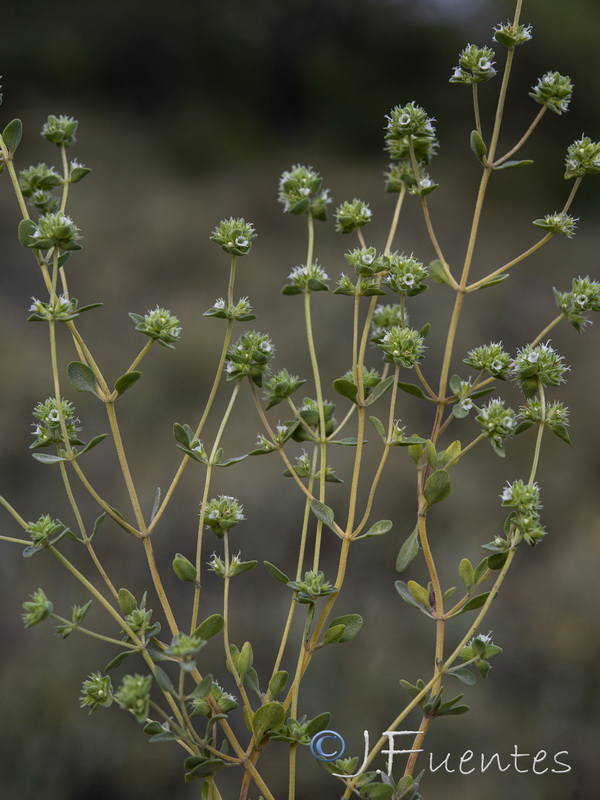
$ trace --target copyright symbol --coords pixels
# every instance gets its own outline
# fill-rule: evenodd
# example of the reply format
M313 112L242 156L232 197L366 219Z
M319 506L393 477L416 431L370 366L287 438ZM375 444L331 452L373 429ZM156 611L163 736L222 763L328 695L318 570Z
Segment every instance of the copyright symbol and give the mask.
M310 744L310 751L315 758L321 761L332 762L339 758L343 755L345 748L345 742L340 734L332 730L326 730L318 733L312 737Z

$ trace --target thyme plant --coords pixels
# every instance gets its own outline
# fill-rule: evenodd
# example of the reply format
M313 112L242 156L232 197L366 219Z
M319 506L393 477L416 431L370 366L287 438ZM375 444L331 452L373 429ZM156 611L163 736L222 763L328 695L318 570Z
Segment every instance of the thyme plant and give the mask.
M414 493L414 531L398 545L397 572L409 575L413 559L423 558L429 576L427 586L411 580L395 582L401 599L432 621L431 673L422 679L402 679L408 702L391 712L387 731L398 731L413 710L419 714L418 731L402 772L378 763L389 739L381 735L361 757L324 760L323 791L344 798L415 800L422 797L417 754L436 719L469 711L446 687L454 678L471 687L502 651L485 631L485 618L523 545L537 547L546 535L537 478L544 437L551 433L568 443L568 410L558 398L568 367L548 336L564 320L581 333L600 306L600 283L584 275L554 290L557 309L547 325L512 354L499 341L474 342L468 352L456 352L456 333L471 293L489 291L557 235L572 239L577 221L570 211L584 176L600 172L600 144L583 135L567 149L564 174L567 188L563 207L532 222L541 235L528 249L484 275L478 273L477 233L490 182L504 169L526 170L531 161L514 159L548 111L561 116L567 111L573 88L569 76L546 72L530 90L537 112L521 138L504 153L499 147L508 84L517 51L532 39L531 27L521 22L521 0L512 20L493 29L494 48L467 44L449 81L472 93L474 120L469 146L482 171L463 262L450 264L436 230L429 198L438 185L428 172L438 147L434 119L415 102L401 102L386 115L384 141L389 160L384 185L392 200L390 229L384 241L370 240L370 205L357 197L339 204L333 214L343 253L331 303L352 303L352 328L336 334L342 359L337 375L323 375L313 328L313 294L331 289L329 276L316 258L315 227L329 218L331 199L320 174L310 166L294 165L279 180L279 201L307 230L305 262L291 269L281 299L302 316L312 373L304 379L277 363L271 337L246 325L255 319L249 299L236 294L238 260L252 257L257 234L252 223L232 217L215 225L210 237L229 265L229 283L204 316L223 327L222 348L215 356L214 381L198 420L173 423L174 444L181 452L181 462L148 513L129 465L117 409L143 387L139 366L158 346L175 349L182 333L178 318L162 306L129 316L145 339L138 355L113 383L79 331L79 317L99 304L79 305L69 287L83 278L69 270L82 246L81 232L70 213L72 188L91 172L70 155L76 143L77 121L68 116L49 116L41 135L58 150L59 165L16 166L22 126L18 119L8 123L0 140L2 163L22 212L17 235L39 269L43 298L32 300L29 321L43 323L48 333L51 375L47 396L34 407L33 459L60 474L67 501L35 520L0 497L14 529L0 538L23 548L23 557L50 558L82 587L82 602L69 613L40 587L23 603L26 628L53 619L58 636L87 635L105 641L111 658L81 682L80 704L92 714L113 705L133 714L150 740L182 749L185 781L199 780L198 797L219 800L222 775L238 771L239 798L275 799L261 766L270 757L289 760L288 800L303 790L296 766L298 749L332 734L329 711L309 715L303 706L301 686L318 667L320 649L334 645L357 647L363 620L359 613L335 615L338 596L352 592L345 575L357 541L389 533L397 520L377 520L378 486L395 447L414 463L414 478L402 491ZM247 641L232 642L230 592L258 562L236 556L238 529L245 521L243 502L236 495L236 471L256 467L264 457L282 461L282 490L302 493L304 509L289 564L264 563L265 579L279 582L287 617L270 671L259 675L253 664L252 630ZM531 461L490 501L507 509L504 529L497 532L479 563L455 556L461 590L442 586L431 527L451 490L454 467L477 446L503 458L514 436L530 435ZM171 560L189 611L181 617L163 585L165 566L156 562L153 544L185 470L196 470L201 486L195 539ZM110 523L138 542L140 558L147 564L148 586L142 597L116 585L99 557L96 539ZM249 392L256 410L259 442L242 455L224 454L223 437L241 392ZM93 449L112 446L131 506L118 510L95 488ZM410 320L420 294L429 288L455 297L445 335L440 321L414 328ZM416 255L402 251L401 214L406 201L420 204L431 244ZM104 406L110 433L87 439L74 404L78 393L88 393ZM403 393L421 399L431 412L430 424L420 430L402 414ZM488 127L479 111L480 83L499 82L496 114ZM202 606L206 582L221 582L223 612L206 616ZM87 627L84 618L93 602L113 620L112 636ZM202 650L211 639L223 651L220 674L206 673ZM328 484L340 481L338 463L349 475L344 502L328 505ZM522 404L514 410L496 393L509 380L522 390ZM204 434L218 395L230 397L212 438ZM229 495L213 489L215 471L229 467ZM323 548L337 551L337 570L327 576L322 569ZM99 508L95 521L80 509L80 494L89 493ZM73 351L59 352L57 327L69 330ZM378 455L374 476L364 468L366 447ZM441 368L437 375L427 364L441 341ZM302 619L300 638L294 640L294 619ZM337 454L352 453L348 464Z

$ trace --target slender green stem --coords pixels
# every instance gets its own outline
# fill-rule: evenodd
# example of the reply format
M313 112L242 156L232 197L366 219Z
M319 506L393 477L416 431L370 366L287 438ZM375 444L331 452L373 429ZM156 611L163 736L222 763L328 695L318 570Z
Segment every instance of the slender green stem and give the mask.
M525 133L513 148L510 149L505 155L494 162L492 166L496 168L509 159L512 155L518 151L531 135L544 115L547 109L547 105L543 105L538 112L533 121Z
M540 381L539 386L539 396L541 412L532 466L529 479L529 484L533 483L535 478L539 462L539 458L541 449L541 444L545 427L547 409L543 384Z
M391 251L392 246L398 225L400 215L406 193L406 186L403 184L398 194L393 216L389 232L384 251L384 255L389 255Z
M150 535L143 538L144 548L153 583L163 610L167 619L171 633L174 637L178 633L180 629L176 621L169 601L163 586L155 559Z
M73 626L73 630L97 639L119 646L135 650L139 649L135 644L112 638L83 627L78 624L74 624L69 620L53 613L50 617L68 626Z
M142 538L143 534L131 525L122 517L98 494L89 481L80 466L76 460L72 460L71 465L88 492L106 513L119 525L127 530L127 532L137 538Z
M230 619L229 608L229 596L231 576L230 575L230 566L231 566L228 535L226 530L223 535L224 555L224 568L223 617L223 638L226 661L229 669L234 677L237 686L239 690L250 719L252 719L253 711L249 699L242 681L233 660L230 649L229 628Z
M534 245L514 259L504 265L481 279L466 287L466 292L469 293L478 289L486 283L527 258L539 249L556 235L553 232L549 232Z
M531 343L531 346L534 347L559 323L565 318L564 313L561 313L545 327Z
M4 497L0 496L0 503L11 515L24 530L28 530L28 524L18 513L14 508ZM20 542L23 540L13 539L6 539L10 541ZM32 543L26 540L25 544L30 544Z
M146 525L128 463L123 444L117 419L115 408L113 402L106 402L106 409L121 470L139 530L144 534L147 530Z
M483 137L480 114L478 94L478 86L477 82L473 82L472 87L472 92L474 113L476 130L480 137Z
M63 186L61 203L60 210L64 214L66 207L68 198L70 183L69 179L70 173L70 169L65 146L64 144L60 146L62 166L63 168Z

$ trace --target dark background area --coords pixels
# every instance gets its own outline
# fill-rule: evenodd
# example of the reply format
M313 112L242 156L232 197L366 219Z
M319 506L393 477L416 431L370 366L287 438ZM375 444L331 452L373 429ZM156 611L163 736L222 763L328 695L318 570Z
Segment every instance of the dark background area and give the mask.
M513 3L488 0L375 0L258 2L37 2L5 3L2 15L3 124L19 116L26 127L17 166L57 161L58 152L37 134L48 113L74 115L81 123L74 155L94 172L72 191L69 209L86 237L69 270L70 291L82 301L106 304L77 323L108 377L119 377L143 345L126 314L164 305L180 317L184 333L175 353L156 347L142 367L143 381L121 401L119 413L142 503L149 512L157 484L165 489L179 461L170 430L174 421L196 424L210 386L225 324L201 315L226 289L228 259L207 237L222 217L245 216L260 232L251 255L240 261L236 296L249 295L258 318L251 326L270 332L277 348L276 366L309 377L299 298L278 297L289 271L306 258L304 220L283 216L276 200L278 175L294 163L309 163L322 173L336 204L358 195L375 211L367 239L382 248L396 198L383 192L383 117L393 105L415 100L435 118L442 147L430 170L440 187L430 201L436 231L452 266L462 259L480 170L467 145L472 118L469 89L447 83L465 43L490 44L492 26L513 14ZM552 343L572 366L567 385L551 394L572 408L572 448L547 435L539 477L549 537L535 551L523 546L484 627L504 649L486 682L465 690L471 713L435 723L425 746L438 763L450 752L455 763L465 750L501 754L569 751L567 775L503 773L427 774L422 789L426 800L523 797L533 800L593 800L598 782L598 493L600 439L597 422L599 332L594 327L581 338L566 323L551 333ZM47 623L23 632L20 603L41 585L61 615L88 597L43 554L24 562L18 547L3 542L0 561L1 641L0 797L10 800L196 798L200 784L184 784L180 751L173 745L149 745L137 722L114 707L90 717L78 707L80 681L112 659L114 649L75 635L58 641ZM352 546L347 591L335 609L364 614L365 627L356 641L320 651L302 693L302 709L309 717L328 709L353 754L362 752L362 731L378 735L407 700L397 681L429 676L433 625L401 602L393 588L397 549L413 528L412 461L395 450L372 517L394 519L393 532ZM479 278L538 240L530 221L561 208L571 186L562 179L565 148L583 133L600 138L597 34L600 6L590 0L525 0L522 20L533 24L534 41L518 51L500 148L511 147L538 110L526 94L541 74L556 68L576 83L571 110L563 119L549 114L522 152L535 166L495 175L473 269ZM43 291L32 256L16 242L17 209L6 172L0 178L0 323L2 387L0 490L28 521L46 513L72 523L56 470L33 461L29 452L31 408L52 393L46 328L25 323L31 296ZM575 240L554 240L496 289L468 297L453 369L468 374L460 360L471 347L498 339L513 351L536 335L556 313L551 287L566 291L577 274L598 279L600 177L584 180L572 211L581 218ZM452 498L431 513L431 535L445 586L456 585L459 558L478 559L505 519L498 497L506 481L528 475L534 436L524 435L508 446L504 462L482 445L454 470ZM292 573L302 501L273 455L219 472L212 494L235 494L244 503L247 519L232 543L245 559L270 560ZM286 591L259 567L233 582L232 641L251 640L263 684L273 662L287 607ZM170 562L178 550L192 558L203 469L191 464L156 535L155 546L174 606L187 626L191 591L171 577ZM313 296L319 355L327 387L348 368L351 300L323 295ZM138 546L117 527L107 524L97 545L116 582L140 596L150 582ZM436 285L409 304L414 327L432 322L425 373L434 380L451 306L448 288ZM408 198L395 246L427 263L434 257L415 199ZM243 396L224 440L228 456L251 450L260 424L248 397ZM127 513L127 501L108 442L87 461L97 486ZM355 241L335 233L332 222L318 226L316 255L334 280L346 267L343 254ZM303 750L301 799L337 800L339 788ZM64 392L77 403L86 439L109 429L93 397ZM428 433L430 407L403 396L398 411L410 432ZM489 131L500 78L480 88L485 131ZM220 611L220 581L208 574L203 616ZM215 640L202 652L202 670L222 672L220 644ZM332 466L347 480L351 452L331 451ZM470 418L449 430L465 444L477 434ZM324 570L335 570L338 542L325 538ZM89 626L116 635L98 608L91 609ZM461 638L466 616L449 626L449 647ZM61 333L63 364L76 357L65 331ZM20 535L9 516L2 513L2 534ZM427 579L421 560L402 578ZM500 394L517 407L520 395L508 384ZM347 483L327 496L340 509ZM223 788L224 800L237 797L237 778ZM80 493L87 521L95 519L95 507ZM373 453L365 471L372 474L379 450L369 431ZM205 437L211 442L219 422L215 414ZM274 776L275 797L282 800L287 792ZM295 652L290 648L283 666L293 670ZM447 685L448 697L463 689Z

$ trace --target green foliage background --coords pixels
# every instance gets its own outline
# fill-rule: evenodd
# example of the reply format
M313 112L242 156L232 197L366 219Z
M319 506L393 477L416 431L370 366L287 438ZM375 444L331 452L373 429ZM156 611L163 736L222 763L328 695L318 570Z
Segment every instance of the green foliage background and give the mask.
M467 146L471 122L469 91L446 82L465 42L489 43L492 25L511 16L513 3L501 1L305 0L126 2L8 1L2 12L3 118L22 117L26 133L18 154L20 167L53 157L37 133L48 113L69 113L81 121L76 156L95 172L73 190L71 210L84 235L84 250L72 262L70 286L82 302L102 301L106 307L82 319L82 330L114 378L122 373L141 345L126 314L164 304L180 317L185 333L176 353L152 352L141 382L122 403L127 442L137 451L132 465L149 509L157 483L165 485L178 461L170 424L195 419L206 393L221 335L219 323L200 316L225 289L228 264L207 237L221 217L241 215L254 222L259 233L252 255L240 265L239 293L249 294L258 315L256 327L270 331L278 348L277 365L309 376L300 330L302 310L292 297L272 303L291 268L304 259L304 225L282 215L275 201L278 174L293 162L311 163L323 174L336 202L358 196L371 203L375 217L371 230L383 236L391 214L391 198L383 194L382 116L395 104L415 100L436 118L442 146L431 171L441 185L431 200L433 219L451 263L462 255L479 169ZM594 327L581 340L565 325L554 332L552 342L573 366L568 385L555 394L573 409L572 447L546 440L541 480L548 539L534 551L523 548L489 619L495 640L505 648L485 684L468 691L469 715L436 724L426 747L440 760L448 752L527 752L569 750L570 775L473 774L428 776L422 788L426 798L568 800L592 799L598 780L598 600L600 438L597 421L599 338ZM1 641L0 786L8 800L193 798L199 786L183 784L178 752L149 745L134 721L114 709L89 719L76 700L81 680L113 655L82 639L55 640L48 625L22 631L19 604L41 584L60 612L87 598L40 556L25 564L17 550L5 544L0 561ZM393 589L395 556L414 519L410 461L399 454L381 491L377 517L395 519L395 530L351 556L352 598L340 600L340 613L362 612L367 623L359 641L323 651L304 695L307 714L333 710L332 727L343 733L352 752L361 752L364 727L375 737L405 698L397 681L426 675L434 631L401 603ZM524 19L534 25L534 42L519 52L503 141L512 143L537 111L526 91L549 68L570 74L576 86L572 109L566 117L546 119L524 151L537 161L529 170L497 175L478 251L478 278L536 241L530 220L562 207L568 189L561 176L565 148L583 132L600 138L597 34L600 6L591 0L525 0ZM0 289L2 490L28 520L44 513L65 517L58 479L51 469L33 462L29 451L30 409L51 392L44 328L25 324L30 296L42 291L31 258L16 242L17 208L4 174L0 196ZM581 221L574 241L554 241L493 292L470 297L471 312L456 353L497 338L513 349L538 332L554 314L551 285L565 291L578 273L598 279L600 180L586 178L573 209ZM509 447L503 463L487 447L456 469L454 494L435 516L434 546L443 554L445 584L455 584L458 560L465 554L474 561L503 519L498 496L505 481L523 475L532 444L523 437ZM238 535L243 556L288 564L300 499L281 500L278 463L275 457L225 471L216 490L239 495L249 519ZM257 570L234 582L234 642L251 638L265 672L271 666L284 611L281 589ZM195 528L200 473L191 467L155 544L166 569L175 551L186 552ZM349 328L350 309L344 297L318 297L315 304L324 319L319 355L331 381L347 369L337 341ZM101 548L121 584L140 594L148 578L134 543L108 525ZM412 303L415 322L432 322L431 348L439 347L449 313L445 287L435 287ZM410 204L397 245L427 262L433 257L416 204ZM338 276L347 244L330 226L318 230L317 255L331 276ZM260 425L247 400L231 426L229 449L250 448ZM339 791L306 753L301 765L309 796L335 800ZM95 455L105 493L126 506L108 446ZM91 396L74 398L89 436L108 429ZM415 431L430 425L419 404L407 398L401 417ZM487 125L498 85L481 87ZM454 434L469 442L473 428L465 421ZM206 614L220 609L216 590ZM2 515L2 532L11 535L10 519ZM217 645L206 656L218 663ZM518 405L516 391L502 393ZM104 625L97 609L89 619Z

